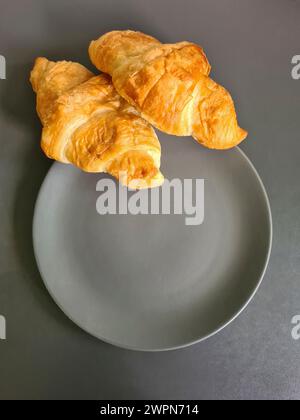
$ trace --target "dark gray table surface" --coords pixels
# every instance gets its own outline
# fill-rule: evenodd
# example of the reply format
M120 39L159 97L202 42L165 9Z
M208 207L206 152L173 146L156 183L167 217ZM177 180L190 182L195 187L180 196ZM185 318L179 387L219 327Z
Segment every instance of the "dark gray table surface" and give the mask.
M0 81L0 312L7 319L7 341L0 341L0 398L49 399L298 399L300 395L300 341L293 340L291 319L300 312L300 184L300 81L291 77L291 58L300 53L300 1L284 0L81 0L9 0L0 0L0 53L7 59L7 79ZM44 158L39 148L40 124L35 114L34 97L28 82L29 71L36 56L43 55L53 59L72 59L90 66L86 48L90 40L111 29L140 29L166 42L189 40L199 43L205 48L213 68L213 77L228 88L235 98L241 125L249 130L249 137L242 147L259 171L270 197L274 226L274 243L269 267L260 290L246 311L232 324L216 336L200 344L181 350L163 353L142 353L122 350L98 341L75 326L56 306L46 291L36 267L32 248L31 229L34 204L40 186L51 162Z

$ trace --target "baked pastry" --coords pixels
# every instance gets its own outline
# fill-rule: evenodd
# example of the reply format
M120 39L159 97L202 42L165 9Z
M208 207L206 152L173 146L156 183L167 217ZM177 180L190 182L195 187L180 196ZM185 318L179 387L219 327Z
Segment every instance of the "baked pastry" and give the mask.
M191 135L200 143L209 148L220 149L228 149L238 144L247 136L247 132L238 126L233 100L228 92L221 86L209 78L210 66L202 48L189 42L181 42L174 44L163 44L154 38L139 32L129 31L112 31L91 42L89 49L89 54L92 62L100 70L111 75L114 86L120 95L139 110L142 117L164 132L180 136L187 136Z
M38 58L31 73L30 81L37 96L37 111L43 125L41 146L46 155L51 158L64 163L71 163L88 172L106 172L114 176L124 184L136 189L152 187L161 185L164 179L159 169L161 153L160 144L152 127L117 93L112 84L110 76L102 74L96 77L83 66L77 63L64 61L56 62L49 61L45 58Z

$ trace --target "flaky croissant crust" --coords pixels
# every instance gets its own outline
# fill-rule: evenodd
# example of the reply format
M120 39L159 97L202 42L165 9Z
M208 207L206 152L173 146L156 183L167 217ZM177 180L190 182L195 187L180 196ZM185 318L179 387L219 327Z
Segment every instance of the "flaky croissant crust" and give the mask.
M138 109L144 118L158 128L170 134L185 136L192 135L197 141L210 148L225 149L232 147L238 144L247 136L247 132L238 126L233 100L228 92L222 87L209 78L210 66L203 50L197 45L187 42L181 42L174 44L163 44L154 38L139 32L129 31L112 31L91 42L89 49L90 58L94 65L100 70L111 75L115 87L119 94Z
M37 110L43 125L43 130L41 144L43 150L48 157L66 163L71 163L88 172L108 172L127 185L131 184L135 188L144 188L161 185L163 177L159 170L161 150L159 142L155 133L151 126L139 116L135 109L126 102L115 90L108 75L95 76L83 66L77 63L62 61L57 63L49 61L45 58L38 58L32 71L30 80L37 95Z

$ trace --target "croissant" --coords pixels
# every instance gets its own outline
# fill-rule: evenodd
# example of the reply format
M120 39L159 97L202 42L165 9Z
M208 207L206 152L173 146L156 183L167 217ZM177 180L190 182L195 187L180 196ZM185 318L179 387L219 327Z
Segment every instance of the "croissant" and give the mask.
M139 32L129 31L112 31L102 36L96 41L92 41L89 48L89 54L92 62L100 70L111 75L113 83L119 94L140 111L142 117L164 132L180 136L187 136L191 135L200 143L209 148L220 149L228 149L238 144L247 136L247 132L238 126L233 100L227 91L208 77L210 72L210 65L201 47L188 42L181 42L174 44L163 44L154 38Z
M83 66L77 63L64 61L58 62L52 62L44 58L38 58L31 73L30 81L37 96L37 111L43 125L41 146L46 155L51 158L64 163L71 163L88 172L106 172L114 176L124 184L136 189L159 186L163 183L163 176L159 170L161 153L160 144L152 127L116 92L108 75L95 76Z

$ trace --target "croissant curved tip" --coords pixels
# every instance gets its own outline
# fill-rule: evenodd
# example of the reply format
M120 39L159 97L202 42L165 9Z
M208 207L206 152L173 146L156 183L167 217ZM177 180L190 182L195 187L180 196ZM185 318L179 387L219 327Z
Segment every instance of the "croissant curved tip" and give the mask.
M130 189L135 190L139 190L153 188L160 187L164 182L164 177L160 171L158 171L158 173L153 177L149 179L132 179L128 182L124 182L121 177L119 180L120 181L122 185L126 186Z
M95 46L96 42L96 40L92 40L89 45L88 50L88 51L90 58L93 52L93 47Z
M240 129L241 137L241 141L245 140L248 135L248 132L245 130L241 128Z
M237 131L235 136L231 138L223 138L222 140L222 136L220 133L220 137L216 135L212 138L204 140L195 135L194 136L195 140L204 146L204 147L215 150L228 150L233 148L237 146L245 140L248 135L248 132L242 128L238 127Z
M30 71L30 75L29 79L34 91L36 92L38 88L39 80L44 68L47 66L48 60L44 57L38 57L34 60L34 64L32 70Z
M248 132L245 130L239 127L239 134L237 142L232 147L237 146L245 140L248 135Z

